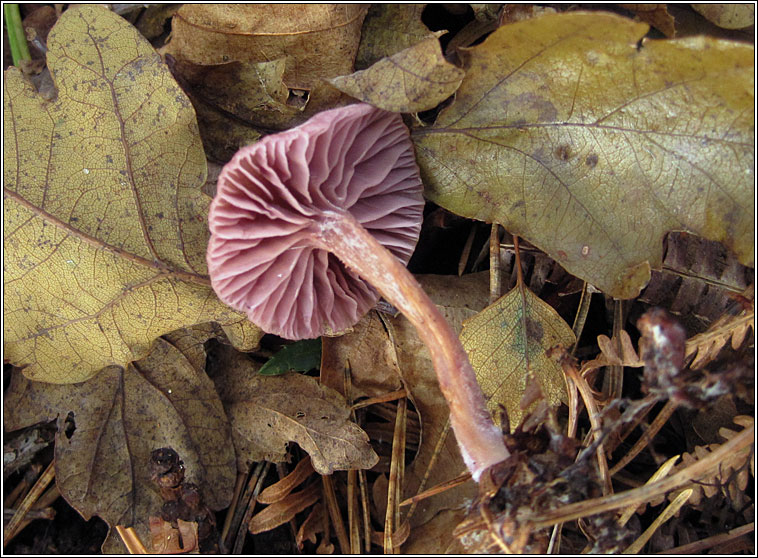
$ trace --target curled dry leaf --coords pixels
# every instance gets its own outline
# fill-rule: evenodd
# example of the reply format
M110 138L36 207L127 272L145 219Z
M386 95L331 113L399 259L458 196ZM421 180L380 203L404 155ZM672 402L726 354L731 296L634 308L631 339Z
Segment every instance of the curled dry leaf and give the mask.
M276 376L261 376L257 374L257 366L244 355L227 346L217 346L213 353L219 371L214 378L215 384L231 420L239 470L246 471L249 463L263 460L278 462L285 461L287 444L294 441L310 455L314 470L326 476L336 470L372 468L378 458L369 445L367 435L350 418L350 409L343 397L333 390L319 384L317 379L293 373Z
M321 481L312 483L301 491L289 494L282 499L268 506L263 510L252 517L249 525L249 529L252 534L255 534L271 530L291 520L298 513L306 509L317 501L321 495Z
M149 540L147 518L161 509L162 501L151 480L150 455L153 450L169 446L175 448L184 462L187 480L200 486L207 506L216 510L229 506L235 479L235 459L229 424L213 384L202 369L192 366L192 357L184 354L179 346L192 337L184 334L176 342L169 337L156 339L148 356L123 368L113 366L104 369L98 377L76 385L58 385L29 381L18 373L13 373L4 409L5 427L15 429L38 422L41 417L58 418L58 431L55 444L56 480L62 496L87 519L97 514L110 525L134 526L143 542ZM72 416L75 427L72 433L66 430L65 419Z
M457 214L502 224L509 232L522 236L557 260L566 270L618 298L634 298L649 279L651 268L661 267L663 235L670 230L687 230L727 245L746 266L754 263L754 141L753 46L703 37L672 41L647 41L636 47L648 27L621 17L602 13L563 13L502 26L481 44L463 52L466 75L452 105L444 109L434 125L412 131L428 198Z
M204 134L221 141L221 146L215 141L205 142L221 160L227 160L240 145L225 145L224 134L232 133L235 142L251 143L266 129L285 129L303 121L314 114L341 102L342 94L321 80L350 73L359 42L361 25L367 9L365 5L308 4L304 5L272 4L186 4L173 16L172 37L165 51L177 60L176 75L195 102Z
M4 88L4 225L4 330L5 356L31 379L58 383L83 382L107 365L124 365L145 355L156 336L193 324L211 321L239 324L236 333L254 344L262 333L215 298L206 275L205 253L209 199L200 190L205 178L205 162L192 107L148 42L124 20L103 7L80 5L66 11L49 35L47 61L59 91L54 101L44 101L15 67L6 71Z
M299 461L294 470L274 484L267 487L257 496L257 501L264 504L271 504L279 501L283 499L291 493L293 489L297 487L309 477L314 471L309 456Z
M463 71L446 61L443 56L438 38L440 32L427 37L418 43L391 56L380 60L367 69L349 75L333 78L328 81L341 91L353 97L388 111L406 113L419 112L433 108L453 94L460 84L464 75Z
M575 343L576 339L571 329L552 307L524 287L522 293L518 286L464 323L461 338L489 404L490 410L494 412L500 404L506 407L512 432L520 425L524 417L534 408L534 403L525 409L521 405L530 383L536 381L549 404L554 406L567 399L565 383L561 365L546 354L547 350L557 345L569 347Z

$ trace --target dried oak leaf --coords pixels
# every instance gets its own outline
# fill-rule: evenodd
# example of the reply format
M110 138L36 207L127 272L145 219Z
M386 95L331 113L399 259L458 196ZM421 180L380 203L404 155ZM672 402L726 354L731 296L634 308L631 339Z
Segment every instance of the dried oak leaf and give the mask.
M154 338L181 327L213 320L230 326L230 337L248 347L254 346L263 333L216 298L206 275L205 250L208 238L206 217L210 201L201 191L207 169L192 107L148 42L122 18L99 6L79 5L65 11L48 38L48 64L58 89L57 99L48 102L41 98L15 67L6 71L4 87L4 286L4 356L32 379L56 383L82 382L109 365L122 365L145 356Z
M12 430L38 422L42 418L58 418L55 451L57 485L65 499L87 519L97 514L110 525L134 526L143 542L149 540L148 518L159 513L163 503L150 478L150 455L153 450L169 446L175 448L184 462L187 480L201 487L205 503L214 510L223 509L231 500L235 477L235 459L229 423L213 384L200 365L193 364L197 342L194 335L182 332L156 339L148 356L123 368L114 366L105 368L98 377L79 384L59 385L31 381L16 372L12 375L4 409L5 427ZM124 552L116 537L110 536L105 544L108 549ZM73 433L66 429L66 418L72 415L75 426Z
M333 78L328 81L341 91L362 101L391 112L411 113L432 109L453 94L460 84L464 75L463 71L446 61L442 53L438 38L439 32L429 36L420 42L393 55L380 60L368 68L349 75Z
M285 461L287 444L293 440L310 455L314 470L323 475L331 474L334 470L363 469L371 468L378 458L369 445L367 435L350 418L350 407L339 393L319 383L317 379L290 372L279 376L262 376L257 374L257 365L243 354L227 346L217 346L214 353L220 372L213 378L231 421L239 471L246 471L250 462L263 460L278 462Z
M634 298L649 279L652 268L661 267L663 235L669 230L686 230L721 242L734 251L742 263L753 266L754 236L754 137L753 46L703 37L640 42L648 26L605 13L562 13L510 24L496 30L481 44L463 52L465 76L453 104L443 110L435 124L412 132L428 198L457 214L500 224L544 250L568 271L618 298Z

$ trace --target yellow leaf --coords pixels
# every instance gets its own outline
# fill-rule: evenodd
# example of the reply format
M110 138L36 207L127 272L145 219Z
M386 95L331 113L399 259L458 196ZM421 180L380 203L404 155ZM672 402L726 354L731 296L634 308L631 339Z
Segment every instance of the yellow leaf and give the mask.
M669 230L685 230L728 245L746 265L752 265L754 246L754 143L753 46L702 37L675 40L647 41L637 46L648 26L611 14L564 13L544 16L498 28L481 44L465 51L465 76L452 105L442 111L436 124L412 132L428 198L458 214L504 225L508 231L522 236L556 259L566 270L618 298L635 297L650 278L650 267L661 267L663 235Z
M464 72L446 61L442 53L437 34L433 34L420 42L390 57L382 59L367 69L345 76L339 76L328 81L339 90L358 99L388 111L408 113L432 109L455 92L463 78Z
M239 324L240 315L223 305L211 290L205 263L207 237L206 216L210 199L201 192L207 170L192 106L148 42L126 21L103 7L80 5L65 11L48 38L48 65L58 88L57 98L50 103L39 96L15 67L5 73L4 118L5 272L4 330L5 356L31 379L57 383L82 382L110 364L124 365L145 355L156 336L185 326L210 321ZM246 339L259 338L262 332L248 323Z
M522 295L518 286L475 316L465 322L460 336L483 391L489 403L490 410L494 412L500 403L506 407L512 431L520 424L530 409L521 409L520 403L530 381L537 381L548 402L552 405L557 405L566 400L565 380L560 365L545 354L548 349L558 344L569 347L576 341L571 329L551 307L524 286Z

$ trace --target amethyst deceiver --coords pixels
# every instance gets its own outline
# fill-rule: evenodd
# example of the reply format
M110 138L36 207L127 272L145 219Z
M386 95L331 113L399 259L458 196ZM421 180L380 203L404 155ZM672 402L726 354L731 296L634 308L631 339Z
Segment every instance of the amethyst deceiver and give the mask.
M404 264L409 260L419 236L423 209L422 186L407 129L398 115L381 111L363 103L319 113L301 126L265 138L240 150L222 171L210 213L211 238L207 259L213 288L225 303L244 313L264 330L291 339L314 338L328 332L340 332L354 325L378 301L377 291L318 243L319 225L332 215L348 213Z
M450 420L465 462L476 481L485 469L509 457L500 430L494 425L474 373L458 337L405 267L417 240L422 218L422 186L409 134L400 116L363 103L321 112L299 127L267 137L251 146L241 149L222 171L209 217L211 235L207 258L212 285L221 300L244 313L264 330L292 339L315 337L329 331L340 331L356 323L378 298L377 290L410 320L429 350L441 390L450 408Z

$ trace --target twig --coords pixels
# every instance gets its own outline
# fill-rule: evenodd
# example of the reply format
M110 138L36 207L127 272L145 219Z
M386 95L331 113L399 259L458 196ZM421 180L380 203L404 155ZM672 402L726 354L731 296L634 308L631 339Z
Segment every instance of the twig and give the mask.
M624 457L615 465L611 468L610 473L611 476L625 467L648 445L673 414L679 405L676 401L669 400L647 429L640 438Z
M322 480L324 497L327 507L329 515L334 526L340 548L341 554L348 554L350 550L350 543L346 532L334 489L331 476L325 475L321 475Z
M401 507L408 505L417 503L436 494L441 493L457 486L467 481L471 478L470 472L466 471L464 473L454 478L439 484L429 489L403 501L398 505Z
M407 396L407 391L403 388L367 399L358 402L351 406L351 410L355 410L379 403L394 401L403 398Z
M490 276L490 292L489 303L491 304L500 298L502 290L501 280L502 272L502 267L500 253L499 224L493 223L491 227L490 240Z
M393 544L392 536L400 524L398 502L400 498L405 456L405 442L407 399L398 400L397 412L394 431L387 498L387 508L385 516L384 533L384 552L390 554L398 553L398 549Z
M602 438L602 425L596 402L592 394L592 390L583 376L578 371L571 360L574 359L565 359L561 362L564 373L576 386L588 412L594 439L599 442L596 451L601 478L603 482L603 493L606 495L612 492L611 482L603 443L600 441Z

